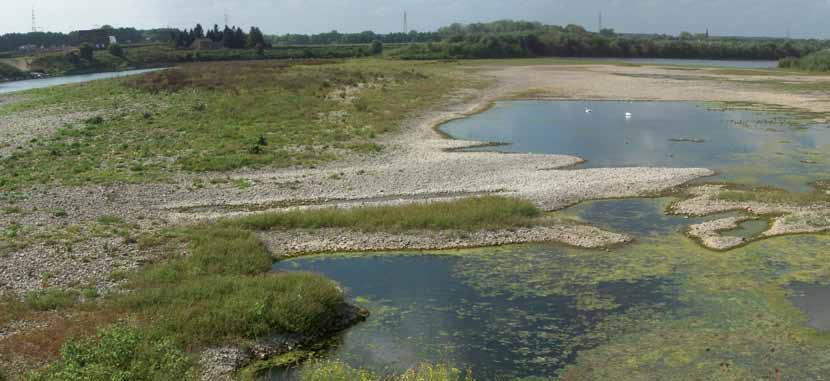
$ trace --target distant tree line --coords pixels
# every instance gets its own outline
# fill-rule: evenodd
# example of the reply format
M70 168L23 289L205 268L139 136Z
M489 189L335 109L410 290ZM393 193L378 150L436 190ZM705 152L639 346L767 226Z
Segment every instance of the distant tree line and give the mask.
M189 47L198 39L209 39L214 43L223 47L231 49L263 49L269 47L270 43L266 40L264 35L258 27L251 27L249 32L245 33L243 29L235 26L231 27L226 25L224 29L220 29L218 25L214 25L212 29L205 31L201 24L197 24L193 29L175 30L170 30L170 40L174 42L177 47L182 48Z
M32 45L45 48L78 45L80 41L78 30L68 33L44 32L12 33L0 35L0 51L13 51L23 46ZM161 34L159 30L138 30L134 28L116 28L106 25L99 29L107 29L112 36L115 36L120 43L130 42L135 43L144 42L149 40L154 41L159 41L159 35Z
M300 34L288 34L268 37L270 41L273 45L318 45L341 44L369 44L376 41L384 44L407 43L418 43L437 42L442 40L442 36L436 32L422 32L412 31L408 33L397 32L399 33L378 34L371 31L367 31L356 33L342 33L334 31L324 33L308 35Z
M570 25L563 27L532 22L504 20L490 23L455 24L439 29L437 33L442 37L440 42L424 44L413 44L399 50L397 54L400 58L417 59L455 58L498 58L543 56L576 57L674 58L776 60L786 57L800 57L830 47L827 41L815 40L805 40L711 37L706 34L693 34L685 32L676 37L663 35L631 35L617 34L610 28L598 33L589 32L579 25Z

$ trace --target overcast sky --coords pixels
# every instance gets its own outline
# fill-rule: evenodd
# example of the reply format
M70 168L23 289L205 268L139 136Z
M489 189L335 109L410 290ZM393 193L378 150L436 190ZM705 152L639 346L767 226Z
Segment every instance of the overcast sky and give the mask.
M402 30L402 12L408 11L410 29L429 30L455 22L467 23L509 18L530 20L553 24L581 24L592 30L596 29L598 12L603 11L606 26L622 32L652 32L676 34L682 31L703 32L708 28L716 35L784 36L789 27L793 37L830 37L830 0L478 0L164 0L0 0L0 33L31 31L31 6L36 9L38 27L44 30L65 31L91 28L105 24L146 28L167 26L190 27L198 22L209 25L223 24L224 12L228 13L231 24L245 26L258 25L268 34L299 33L315 33L334 30L349 32L368 30L389 32Z

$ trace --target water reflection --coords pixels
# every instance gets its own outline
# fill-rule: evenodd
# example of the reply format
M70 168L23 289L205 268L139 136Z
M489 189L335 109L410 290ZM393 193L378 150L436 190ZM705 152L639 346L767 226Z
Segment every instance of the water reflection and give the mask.
M677 167L707 167L720 174L705 181L731 181L756 185L773 185L796 191L811 190L807 184L812 179L830 177L830 129L823 127L796 129L784 124L780 116L765 113L742 111L714 111L701 104L685 102L642 102L513 101L497 103L492 110L468 118L451 121L440 128L455 138L512 143L506 146L484 148L493 151L526 152L576 155L588 160L582 168L642 166ZM634 115L631 119L624 118L627 111ZM586 108L592 109L592 113L585 113Z

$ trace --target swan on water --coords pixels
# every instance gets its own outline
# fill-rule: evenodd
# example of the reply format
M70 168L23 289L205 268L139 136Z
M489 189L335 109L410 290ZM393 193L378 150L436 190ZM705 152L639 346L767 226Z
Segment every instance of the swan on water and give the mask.
M626 112L625 117L628 119L632 118L632 113L628 112Z

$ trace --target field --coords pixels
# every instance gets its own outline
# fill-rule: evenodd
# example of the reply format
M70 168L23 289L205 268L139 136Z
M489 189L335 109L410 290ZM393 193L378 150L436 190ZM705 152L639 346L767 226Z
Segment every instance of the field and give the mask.
M0 115L37 109L53 109L57 114L72 110L94 115L71 126L62 128L52 137L35 140L30 149L15 154L3 161L4 171L0 175L0 188L9 189L32 184L57 183L68 184L170 181L176 173L199 173L261 166L284 167L318 165L347 155L373 153L381 148L374 142L378 136L395 130L402 119L413 110L429 107L463 81L451 73L452 65L415 65L368 59L344 62L328 61L285 62L271 61L196 63L135 78L112 81L102 81L29 93L24 100L0 110Z

